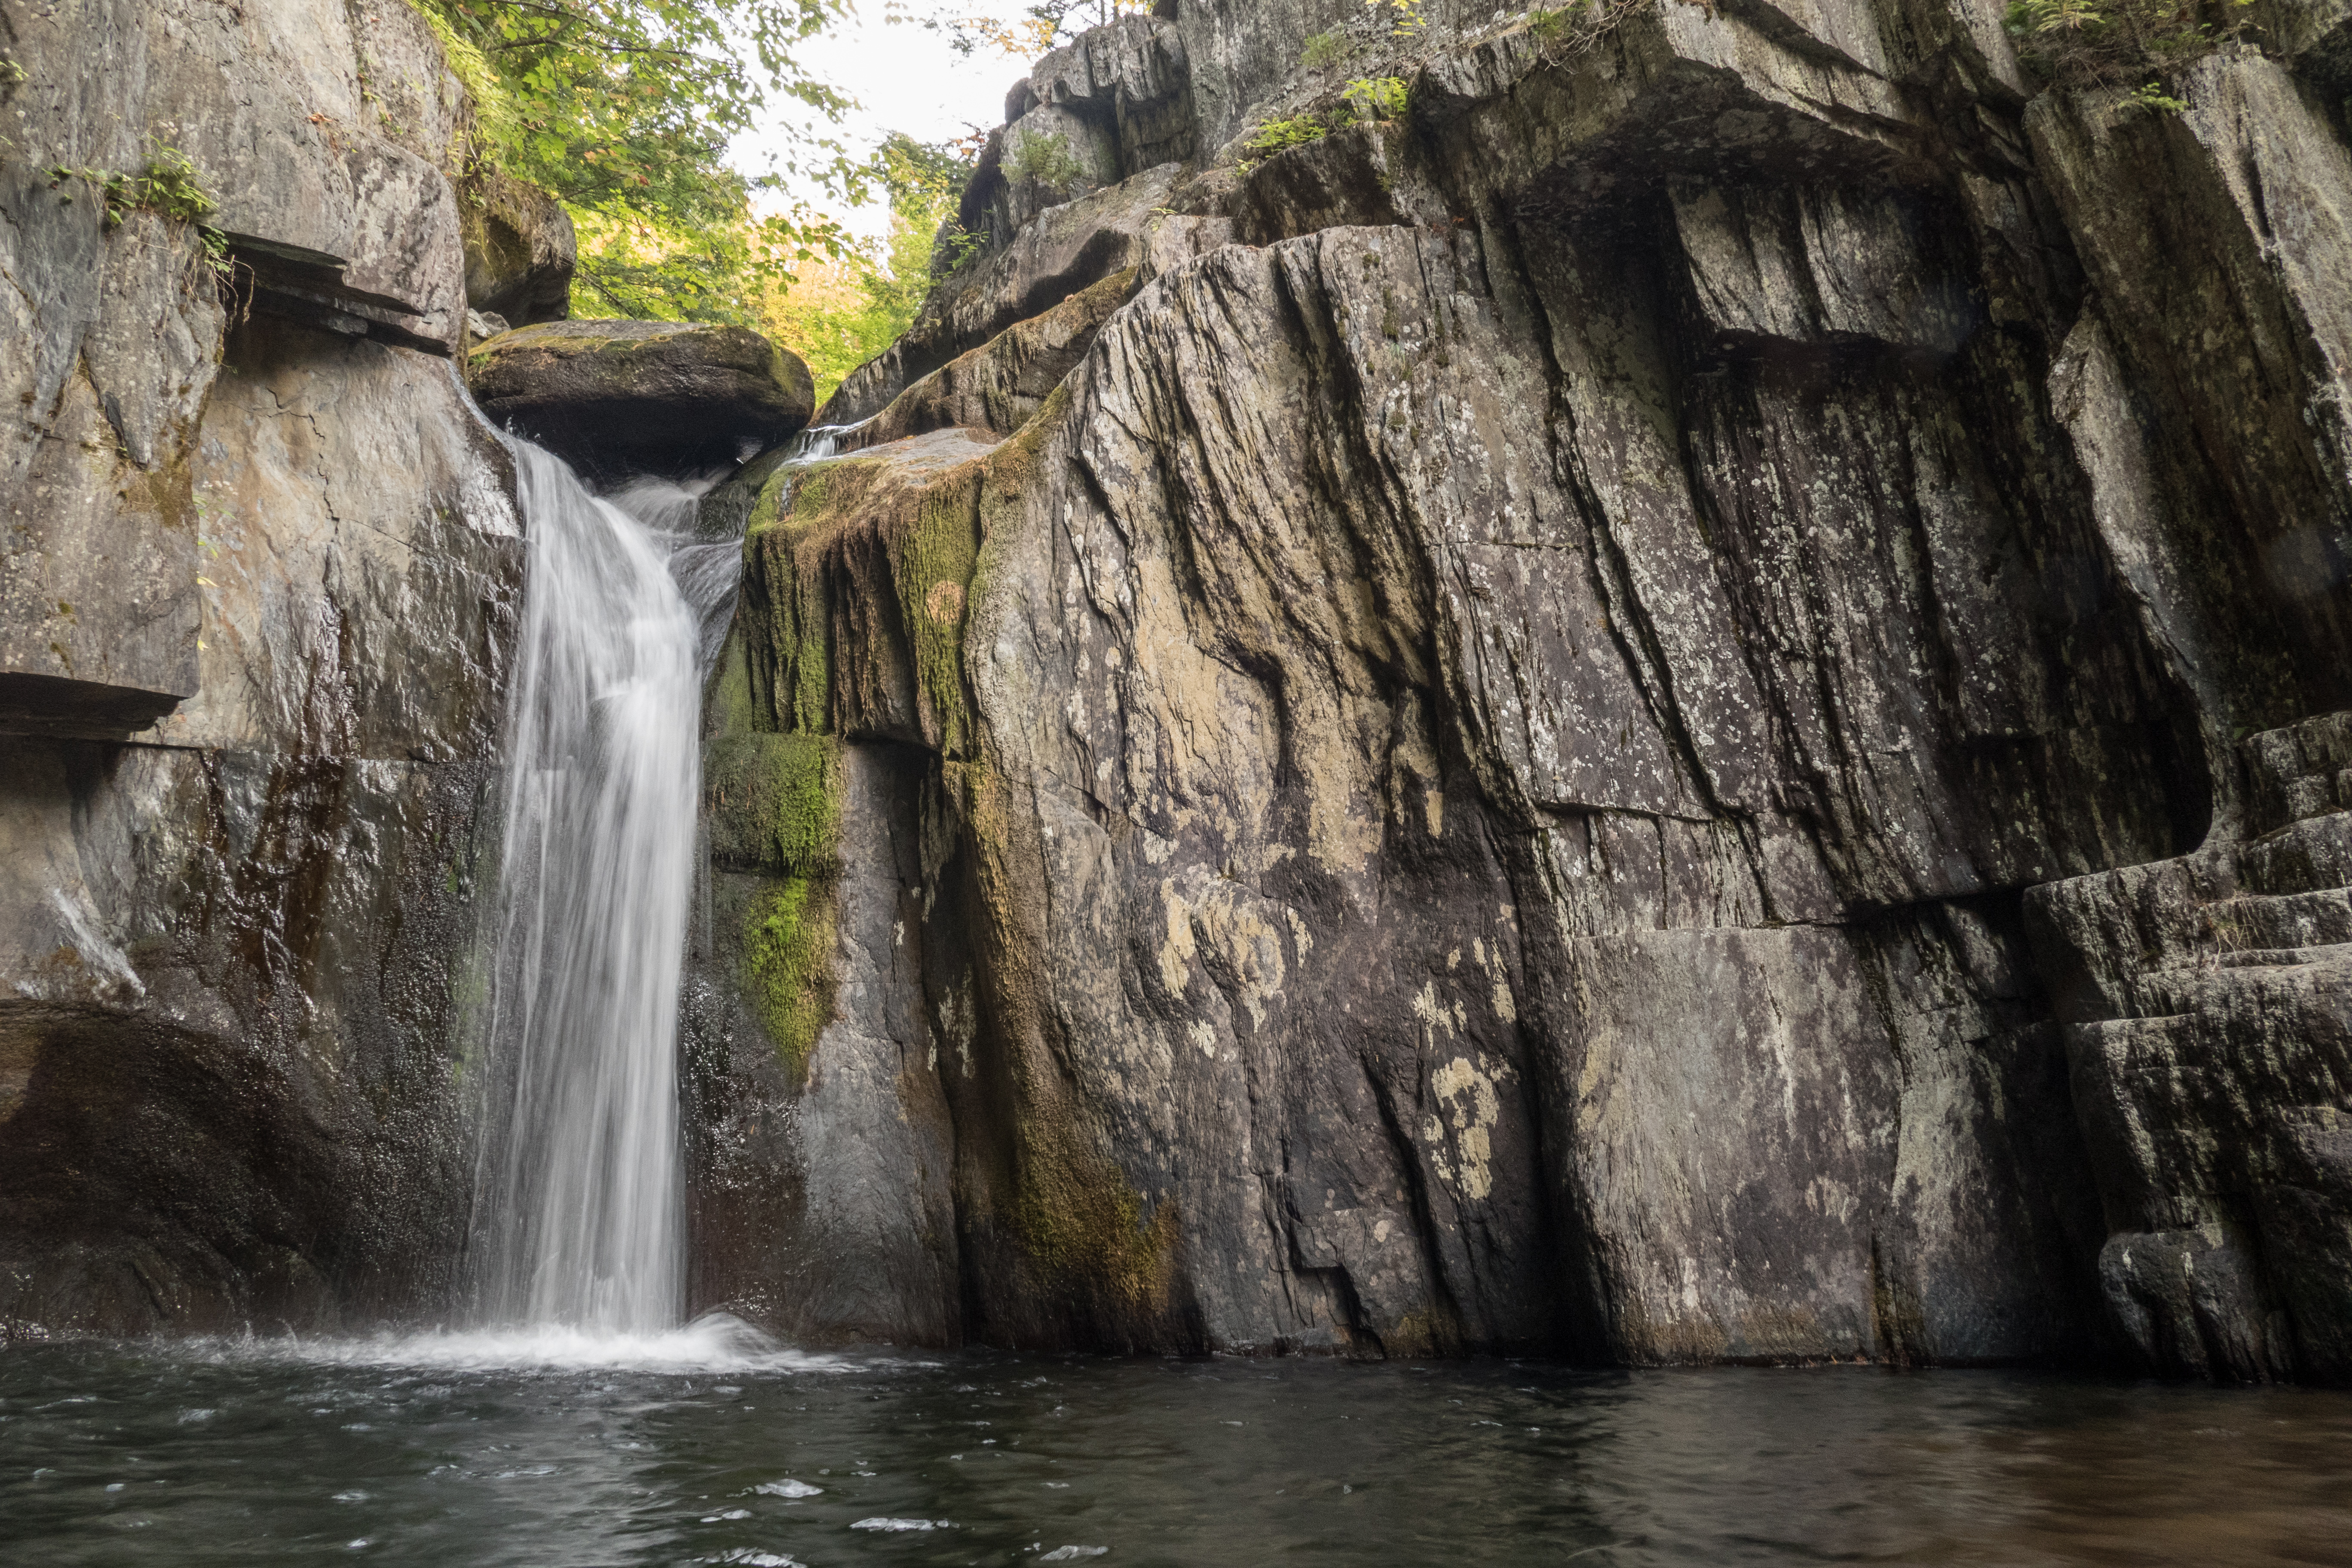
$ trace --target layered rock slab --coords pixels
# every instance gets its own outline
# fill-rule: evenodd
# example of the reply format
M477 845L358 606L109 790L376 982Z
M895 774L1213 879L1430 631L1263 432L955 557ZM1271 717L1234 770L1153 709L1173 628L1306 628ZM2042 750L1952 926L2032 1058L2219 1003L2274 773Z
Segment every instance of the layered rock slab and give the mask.
M686 475L727 469L805 427L814 409L814 383L803 362L747 328L664 321L565 320L515 329L477 345L468 355L467 377L486 416L556 453L584 475L610 479L637 474Z

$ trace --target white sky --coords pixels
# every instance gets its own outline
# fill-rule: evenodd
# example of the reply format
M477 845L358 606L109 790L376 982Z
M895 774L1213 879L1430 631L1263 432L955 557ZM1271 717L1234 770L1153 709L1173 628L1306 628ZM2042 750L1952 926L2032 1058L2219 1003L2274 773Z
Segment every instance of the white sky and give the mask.
M941 35L910 23L889 25L883 22L883 0L857 0L857 14L832 32L803 46L798 58L806 68L862 104L835 132L860 153L871 150L888 131L902 131L922 141L939 142L967 134L972 125L991 130L1002 121L1004 94L1027 71L1025 62L983 49L967 57L956 53ZM738 167L756 174L768 169L773 133L740 138L730 154ZM835 214L856 232L878 237L887 234L887 209L877 205L865 210ZM1023 0L965 0L959 12L1013 19L1023 14ZM805 123L815 118L801 105L790 102L772 114ZM810 191L812 205L827 205Z

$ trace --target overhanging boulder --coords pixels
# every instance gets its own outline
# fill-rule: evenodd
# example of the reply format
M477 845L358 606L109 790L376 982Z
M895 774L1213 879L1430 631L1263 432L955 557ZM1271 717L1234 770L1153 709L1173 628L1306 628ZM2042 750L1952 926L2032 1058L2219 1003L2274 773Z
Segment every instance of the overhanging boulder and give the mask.
M546 447L593 478L608 479L630 473L683 474L729 466L804 428L814 409L813 381L804 363L756 332L739 327L644 321L570 321L545 323L500 334L478 346L468 358L468 375L476 398L490 420Z

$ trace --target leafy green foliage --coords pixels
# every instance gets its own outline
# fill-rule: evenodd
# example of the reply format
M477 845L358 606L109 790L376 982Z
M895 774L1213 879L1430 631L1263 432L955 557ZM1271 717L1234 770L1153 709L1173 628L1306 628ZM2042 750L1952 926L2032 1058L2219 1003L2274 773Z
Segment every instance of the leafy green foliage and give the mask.
M1309 114L1296 117L1273 119L1261 123L1244 145L1245 152L1272 153L1320 140L1329 134L1332 127L1319 117Z
M2159 78L2212 51L2244 29L2242 13L2253 0L2012 0L2004 16L2004 27L2017 41L2021 58L2042 79L2059 85L2120 89L2133 105L2154 112L2179 112L2187 103L2168 92Z
M1042 0L1028 6L1023 18L1008 23L988 16L940 13L919 20L922 26L945 34L952 47L966 56L984 47L1018 59L1034 59L1095 26L1108 25L1120 15L1146 12L1150 0Z
M581 239L577 283L598 313L743 322L753 313L761 280L789 274L793 263L843 253L847 242L838 226L803 208L789 216L754 216L753 194L781 185L780 172L750 179L724 163L727 146L772 99L797 100L827 120L838 118L846 101L798 67L793 49L844 12L847 0L411 0L428 17L476 104L478 125L466 158L488 163L551 191L572 213ZM792 144L781 172L803 174L852 201L863 200L865 170L833 140L806 135Z
M1306 41L1301 57L1303 68L1312 71L1326 70L1338 64L1347 54L1347 43L1342 34L1335 29L1309 37Z
M1341 107L1328 118L1312 113L1262 121L1242 146L1245 153L1269 155L1321 140L1349 124L1378 122L1400 118L1407 110L1410 88L1402 78L1391 78L1352 79L1341 92ZM1260 159L1244 159L1241 168L1246 174Z
M89 186L97 193L103 206L105 227L117 227L131 211L146 211L189 225L196 231L205 249L207 265L218 275L226 277L231 269L226 237L208 223L217 209L217 202L205 187L199 171L185 152L151 137L149 161L142 171L133 174L87 167L55 166L46 171L52 191L70 181Z
M1389 78L1351 79L1342 93L1342 99L1354 121L1365 123L1400 119L1406 111L1409 95L1408 85L1402 78Z
M1002 167L1006 179L1013 182L1034 181L1053 190L1066 190L1087 178L1092 171L1062 135L1024 132L1015 140Z

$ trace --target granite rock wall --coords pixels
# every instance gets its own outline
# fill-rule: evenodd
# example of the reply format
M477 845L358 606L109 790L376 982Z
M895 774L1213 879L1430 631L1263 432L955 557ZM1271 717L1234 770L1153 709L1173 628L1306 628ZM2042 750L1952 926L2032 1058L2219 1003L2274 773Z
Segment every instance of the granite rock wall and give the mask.
M1433 4L1411 37L1359 5L1178 0L1050 56L1018 87L962 208L982 251L943 279L913 331L822 413L856 450L754 485L742 607L706 714L712 751L753 770L707 800L714 842L822 843L817 858L761 873L799 889L789 961L747 957L766 930L720 900L698 948L696 1081L767 1140L697 1166L698 1192L766 1180L772 1218L705 1262L702 1300L760 1304L848 1227L897 1291L782 1315L801 1336L1370 1355L1538 1349L1612 1361L2037 1362L2242 1377L2351 1376L2338 921L2347 637L2343 440L2347 161L2334 14L2275 18L2168 77L2177 111L2035 79L1982 5L1629 5L1602 30ZM1269 155L1245 143L1265 118L1331 112L1347 79L1404 79L1409 109ZM1053 115L1089 173L1041 193L1005 151ZM831 759L785 793L750 787L762 748ZM847 1182L836 1150L850 1125L877 1167ZM1343 63L1307 68L1304 40L1336 29Z
M454 1022L488 828L491 757L522 573L509 459L457 380L467 277L456 169L466 101L425 24L404 5L256 0L241 5L79 0L0 5L5 122L0 122L0 378L6 382L0 611L0 1333L337 1326L441 1305L468 1171L459 1122ZM146 170L168 149L184 153L217 207L221 268L188 221L149 210L106 213L104 176Z

